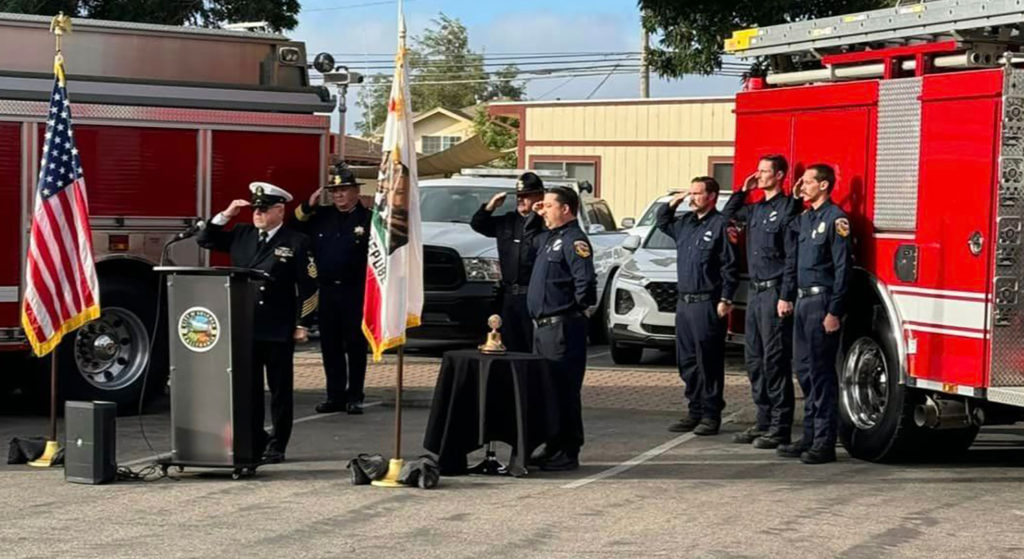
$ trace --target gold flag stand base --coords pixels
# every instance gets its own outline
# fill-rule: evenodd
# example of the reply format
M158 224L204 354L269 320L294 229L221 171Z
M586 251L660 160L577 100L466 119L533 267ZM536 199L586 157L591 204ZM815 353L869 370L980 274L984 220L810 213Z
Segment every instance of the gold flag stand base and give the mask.
M32 467L42 468L46 468L54 466L53 461L60 449L58 442L53 440L47 440L44 452L38 459L28 462L28 465Z
M399 458L389 459L389 464L388 471L384 478L372 482L372 486L389 488L406 487L405 485L398 482L399 475L404 463L403 459Z

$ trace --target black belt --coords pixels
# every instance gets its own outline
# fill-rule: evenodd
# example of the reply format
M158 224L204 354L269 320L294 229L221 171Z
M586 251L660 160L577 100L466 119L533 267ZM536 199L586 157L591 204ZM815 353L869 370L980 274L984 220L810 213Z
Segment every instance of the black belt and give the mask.
M568 319L583 316L579 313L573 312L564 314L549 316L534 320L535 326L540 327L547 326L560 323Z
M684 303L689 304L711 301L714 297L712 293L693 293L689 294L679 294L679 300Z
M811 286L813 287L802 288L798 288L798 298L802 298L810 296L817 295L829 292L829 288L822 286Z
M777 279L770 279L772 280L760 281L756 281L752 280L749 285L753 286L757 292L759 292L768 290L777 287L781 282Z
M504 293L512 295L523 295L527 294L528 290L528 285L508 284L503 284Z

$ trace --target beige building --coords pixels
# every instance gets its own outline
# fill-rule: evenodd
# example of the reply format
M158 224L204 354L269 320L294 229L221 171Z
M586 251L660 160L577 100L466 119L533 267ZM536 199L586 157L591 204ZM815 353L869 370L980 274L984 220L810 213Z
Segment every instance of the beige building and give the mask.
M690 179L700 175L715 176L726 189L732 186L732 159L734 151L734 101L732 97L497 103L490 105L490 114L516 117L520 122L518 153L520 166L535 169L563 169L576 179L592 181L598 194L609 202L617 219L637 217L653 199L672 189L688 186Z
M419 154L428 155L444 151L469 138L474 135L472 115L464 111L438 107L415 115L413 121L416 149Z

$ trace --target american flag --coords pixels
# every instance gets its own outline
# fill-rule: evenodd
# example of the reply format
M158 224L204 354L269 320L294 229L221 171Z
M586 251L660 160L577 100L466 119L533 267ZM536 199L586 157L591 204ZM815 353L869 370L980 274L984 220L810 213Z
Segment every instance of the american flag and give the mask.
M26 278L21 317L23 328L36 355L41 356L50 352L59 344L63 336L99 316L99 288L94 262L85 183L72 129L71 107L66 88L63 61L58 53L55 63L55 81L50 101L46 131L36 192L26 267Z

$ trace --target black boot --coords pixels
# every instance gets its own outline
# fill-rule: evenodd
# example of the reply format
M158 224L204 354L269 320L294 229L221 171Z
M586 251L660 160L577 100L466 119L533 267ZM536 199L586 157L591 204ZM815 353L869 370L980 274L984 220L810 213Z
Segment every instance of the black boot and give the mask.
M694 430L700 423L701 419L687 416L671 424L667 429L671 432L689 432Z
M800 456L800 460L805 464L823 464L833 462L837 460L834 446L827 447L813 447L803 452Z
M720 421L718 420L705 418L700 421L698 426L693 430L693 434L700 436L713 436L718 434L720 429Z

